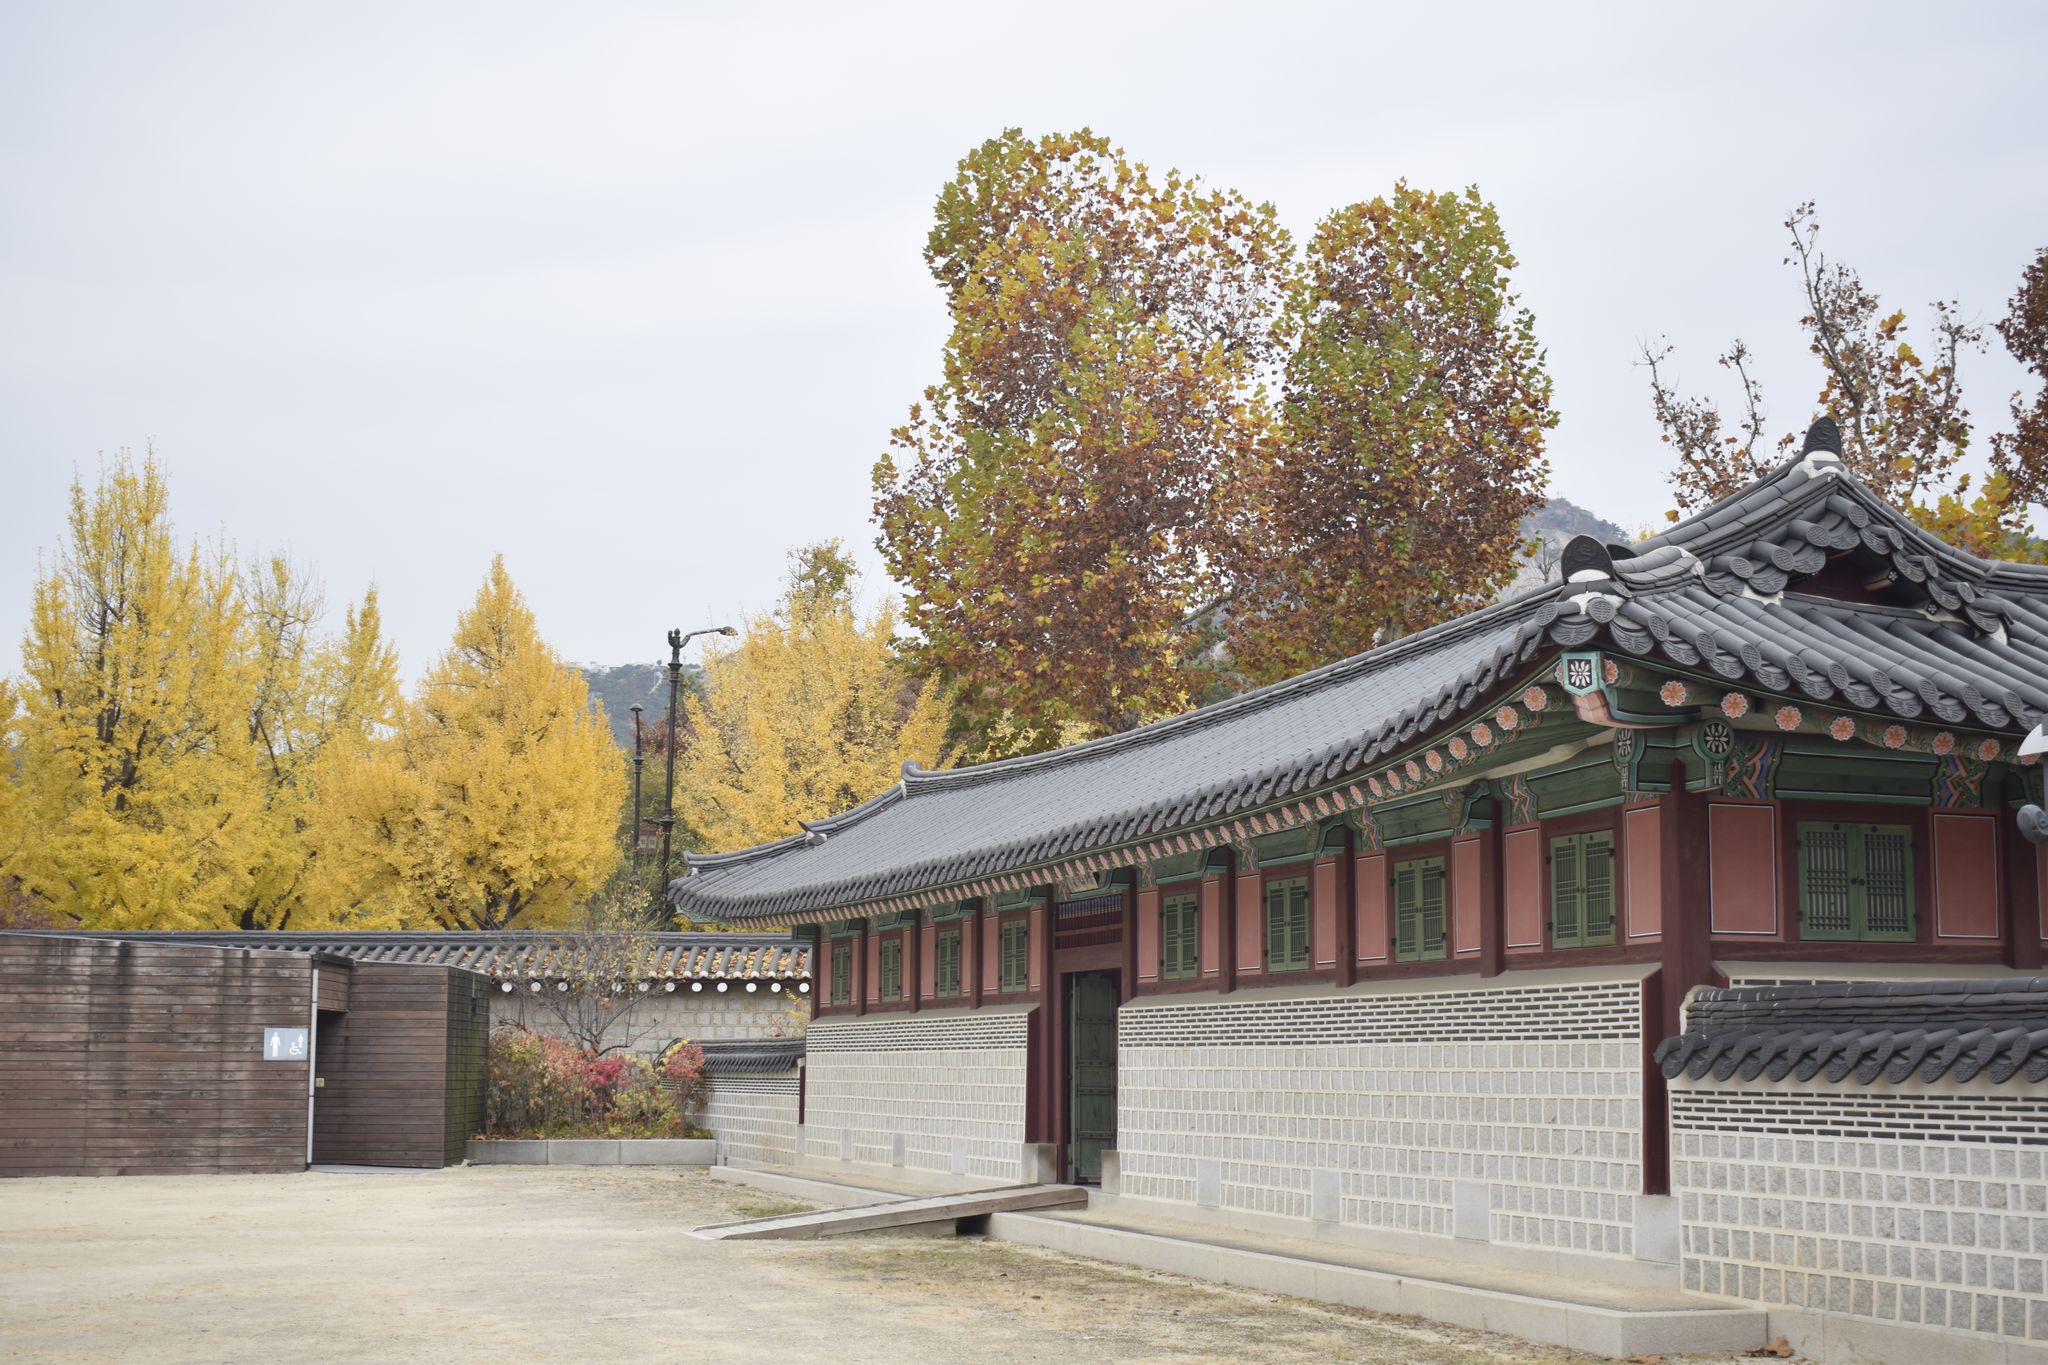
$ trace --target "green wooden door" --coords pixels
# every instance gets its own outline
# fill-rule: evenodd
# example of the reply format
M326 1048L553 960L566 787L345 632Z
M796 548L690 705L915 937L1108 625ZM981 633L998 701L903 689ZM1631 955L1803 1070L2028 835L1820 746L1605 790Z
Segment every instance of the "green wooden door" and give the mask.
M1114 978L1106 975L1078 975L1072 979L1070 1006L1070 1124L1069 1159L1075 1181L1099 1182L1102 1151L1115 1148L1117 1103L1116 1082L1117 1047L1116 1036L1117 985Z

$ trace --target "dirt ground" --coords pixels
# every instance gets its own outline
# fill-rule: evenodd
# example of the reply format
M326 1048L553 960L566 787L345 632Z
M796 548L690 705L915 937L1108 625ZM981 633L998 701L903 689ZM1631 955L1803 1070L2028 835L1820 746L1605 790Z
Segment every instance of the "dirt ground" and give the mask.
M1339 1361L1409 1365L1581 1365L1592 1358L1503 1338L1277 1298L1003 1244L912 1236L796 1242L704 1242L686 1235L693 1225L793 1211L805 1206L701 1174L645 1169L481 1167L425 1173L15 1180L0 1183L0 1359L197 1361L386 1360L790 1359L995 1365L1029 1362Z

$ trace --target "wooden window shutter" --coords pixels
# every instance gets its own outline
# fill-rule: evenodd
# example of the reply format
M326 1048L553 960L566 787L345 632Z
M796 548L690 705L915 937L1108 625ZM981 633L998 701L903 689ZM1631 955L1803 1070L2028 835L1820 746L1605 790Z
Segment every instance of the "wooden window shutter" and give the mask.
M1161 963L1162 976L1167 979L1186 979L1195 976L1198 970L1198 941L1197 932L1198 898L1194 896L1175 896L1167 899L1162 910Z
M1612 831L1599 831L1581 836L1581 942L1587 946L1612 944L1615 940L1615 885Z
M1005 992L1020 991L1026 988L1028 975L1029 927L1025 922L1017 921L1004 924L1001 930L1000 973L1000 989Z
M1576 835L1552 839L1550 847L1551 873L1551 948L1561 949L1581 947L1584 916L1584 902L1581 872L1581 845Z
M881 987L880 994L883 1000L895 1000L901 998L902 941L900 937L893 937L882 942L880 946Z
M1420 873L1421 919L1421 955L1426 960L1444 957L1446 939L1446 891L1444 862L1439 857L1425 861Z
M1805 822L1798 826L1798 870L1801 937L1816 940L1910 940L1916 937L1911 829L1907 826L1838 822Z
M1395 933L1395 953L1397 961L1413 961L1421 958L1419 874L1418 865L1412 862L1398 865L1394 872Z
M1272 971L1304 970L1309 965L1307 881L1304 877L1270 883L1266 888L1267 968Z
M940 996L958 995L960 991L960 977L961 931L956 929L939 934L935 944L935 993Z
M850 944L841 943L833 946L831 958L831 1003L837 1005L849 1003L851 996L852 949Z
M1862 828L1860 890L1863 904L1863 936L1872 939L1910 940L1916 936L1913 896L1912 841L1909 826L1866 825Z
M1395 908L1395 953L1397 961L1433 960L1444 956L1446 929L1446 895L1444 861L1440 857L1399 863L1394 872Z

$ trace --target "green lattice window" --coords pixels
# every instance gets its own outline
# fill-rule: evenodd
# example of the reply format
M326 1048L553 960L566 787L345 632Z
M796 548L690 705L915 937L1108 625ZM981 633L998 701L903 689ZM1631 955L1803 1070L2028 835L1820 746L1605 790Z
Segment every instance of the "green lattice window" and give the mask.
M941 997L958 995L961 990L961 961L962 931L956 928L939 933L935 942L935 993Z
M1161 974L1164 979L1182 980L1195 978L1199 970L1198 926L1199 922L1199 898L1193 894L1167 897L1162 907L1161 950Z
M1274 972L1306 970L1310 964L1308 882L1304 876L1269 882L1265 888L1265 908L1268 970Z
M1842 822L1801 822L1797 828L1800 933L1804 939L1852 941L1909 941L1916 938L1912 834L1909 826Z
M1396 961L1421 961L1441 959L1445 956L1445 866L1443 857L1409 860L1395 865L1392 876L1395 926L1394 946Z
M903 943L900 936L893 936L882 941L880 945L880 999L887 1001L902 999L902 967Z
M1027 921L1019 920L1003 924L1000 932L999 973L1000 990L1004 992L1015 992L1027 989L1028 979L1029 927Z
M842 1005L850 1003L852 995L853 950L851 943L837 943L832 946L830 1000L833 1005Z
M1553 838L1550 843L1551 899L1551 947L1561 949L1614 944L1616 895L1612 830L1602 830Z

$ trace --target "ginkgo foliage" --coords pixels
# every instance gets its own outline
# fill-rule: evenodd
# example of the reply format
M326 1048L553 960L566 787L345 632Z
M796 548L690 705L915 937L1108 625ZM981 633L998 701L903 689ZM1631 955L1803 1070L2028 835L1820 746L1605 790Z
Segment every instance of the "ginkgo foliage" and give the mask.
M330 893L349 898L327 912L423 928L553 927L569 921L581 900L601 886L619 857L615 838L626 769L602 713L590 705L586 681L540 638L534 616L498 557L471 606L460 615L452 643L399 710L393 736L365 745L353 760L327 774L312 835Z
M838 813L882 792L897 781L907 758L929 767L943 766L949 709L936 683L910 680L896 660L894 608L886 603L865 619L855 601L855 569L835 540L794 553L788 586L777 609L752 621L737 644L706 659L704 694L687 702L688 729L677 764L677 806L706 848L720 852L798 833L798 821Z
M226 555L177 544L169 519L167 486L153 458L137 464L123 456L111 465L95 490L73 483L66 540L49 575L36 586L13 732L12 836L0 841L0 881L40 912L99 929L227 927L237 925L258 897L256 869L265 861L264 783L249 730L251 658L234 566Z

